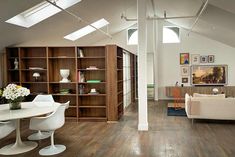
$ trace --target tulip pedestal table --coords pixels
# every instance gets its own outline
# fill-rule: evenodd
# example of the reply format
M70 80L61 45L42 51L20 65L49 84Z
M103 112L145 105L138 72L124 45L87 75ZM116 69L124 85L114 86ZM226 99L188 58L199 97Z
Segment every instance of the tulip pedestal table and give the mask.
M35 103L29 102L24 102L26 103L22 103L22 108L19 110L9 110L9 105L7 104L1 105L0 108L0 121L13 120L17 121L16 122L16 139L15 143L5 146L4 147L0 149L0 154L3 155L13 155L22 153L27 152L36 148L38 144L36 142L28 141L23 141L21 140L20 127L20 119L24 118L28 118L32 117L47 114L56 111L59 105L59 103L39 102L33 102Z

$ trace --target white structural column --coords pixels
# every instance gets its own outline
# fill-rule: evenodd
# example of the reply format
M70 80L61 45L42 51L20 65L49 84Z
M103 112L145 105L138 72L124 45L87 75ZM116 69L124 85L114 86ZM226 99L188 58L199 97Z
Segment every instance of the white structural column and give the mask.
M137 0L137 6L138 26L138 130L143 131L148 130L148 121L147 102L147 56L146 49L147 45L146 41L147 41L146 35L147 37L146 16L146 0Z
M154 86L155 84L154 89L154 100L156 100L157 101L159 96L158 92L159 84L159 78L158 74L159 72L158 68L159 69L158 60L159 56L158 53L159 52L158 45L159 40L158 39L158 22L159 21L155 20L153 26L153 30L154 34L153 32L154 40L153 44L154 54Z

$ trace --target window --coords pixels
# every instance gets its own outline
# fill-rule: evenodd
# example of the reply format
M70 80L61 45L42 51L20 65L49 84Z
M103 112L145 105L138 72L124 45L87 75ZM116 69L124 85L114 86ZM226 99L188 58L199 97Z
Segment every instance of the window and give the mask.
M137 45L138 43L138 32L137 28L131 28L127 30L127 44L130 45Z
M165 26L163 28L163 43L178 43L180 42L179 35L179 27Z
M109 22L103 18L91 24L93 26L87 25L87 26L80 29L72 33L65 36L64 38L69 40L74 41L86 35L95 31L97 30L95 28L97 28L99 29L109 24ZM92 27L96 27L94 28Z
M60 9L45 1L15 16L11 18L4 22L28 28L50 17L56 14L61 11ZM51 2L54 2L59 6L64 9L65 9L81 1L82 0L55 0Z

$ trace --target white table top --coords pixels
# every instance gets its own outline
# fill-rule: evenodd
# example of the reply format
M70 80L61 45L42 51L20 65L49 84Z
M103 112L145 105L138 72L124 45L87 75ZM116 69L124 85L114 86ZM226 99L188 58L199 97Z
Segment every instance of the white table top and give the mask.
M16 119L27 118L41 115L49 113L56 111L60 104L60 103L41 102L40 102L25 102L21 103L21 105L22 108L18 110L10 110L9 108L9 104L6 104L0 105L0 121L12 120Z

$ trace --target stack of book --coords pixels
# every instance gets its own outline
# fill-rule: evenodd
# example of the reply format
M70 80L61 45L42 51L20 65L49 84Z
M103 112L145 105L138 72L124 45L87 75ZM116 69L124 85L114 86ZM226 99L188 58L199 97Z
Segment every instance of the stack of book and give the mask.
M102 81L100 80L87 80L87 83L100 83Z
M70 93L70 89L60 89L60 94L69 94Z

